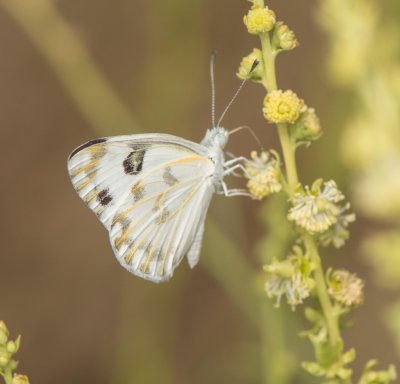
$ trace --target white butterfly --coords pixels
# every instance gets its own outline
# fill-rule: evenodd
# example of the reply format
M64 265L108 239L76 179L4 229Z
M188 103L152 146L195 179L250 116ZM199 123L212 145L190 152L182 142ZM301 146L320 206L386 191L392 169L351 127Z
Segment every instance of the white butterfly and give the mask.
M163 282L171 278L175 269L185 255L191 268L198 263L204 229L205 218L213 193L221 193L227 196L242 195L250 195L244 190L228 190L223 178L227 175L244 168L242 162L244 158L236 158L226 161L223 150L228 140L228 131L217 124L214 128L209 129L200 144L167 134L140 134L103 138L90 141L80 146L71 153L68 162L68 168L72 183L81 198L98 217L109 232L112 247L119 263L131 273L156 283Z

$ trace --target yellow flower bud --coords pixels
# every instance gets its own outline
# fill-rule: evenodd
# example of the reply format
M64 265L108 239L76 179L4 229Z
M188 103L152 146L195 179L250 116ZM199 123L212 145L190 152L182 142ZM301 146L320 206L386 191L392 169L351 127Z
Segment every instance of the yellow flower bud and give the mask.
M7 328L4 322L2 321L0 321L0 345L5 345L8 339L9 333Z
M264 116L268 121L275 123L293 123L299 118L302 111L304 105L304 101L297 96L293 91L289 90L283 92L282 90L275 90L266 95L264 102L264 106L263 110Z
M12 384L29 384L29 380L27 376L23 375L14 375L13 379Z
M237 74L238 78L242 80L247 79L252 80L258 82L262 80L263 74L262 55L261 51L259 49L255 48L250 54L243 58L240 64ZM256 60L260 63L255 69L251 70Z
M268 32L272 30L274 26L276 20L275 13L267 7L262 8L257 6L253 6L252 8L244 18L244 22L250 34L258 34Z
M7 366L10 362L11 358L11 354L9 352L2 350L0 350L0 368L3 368Z
M18 348L17 344L13 341L11 340L7 342L6 348L7 352L12 353L10 354L15 354L17 352Z
M299 44L293 31L289 29L287 25L280 21L276 23L274 30L273 40L272 40L274 48L277 50L291 50L298 46Z

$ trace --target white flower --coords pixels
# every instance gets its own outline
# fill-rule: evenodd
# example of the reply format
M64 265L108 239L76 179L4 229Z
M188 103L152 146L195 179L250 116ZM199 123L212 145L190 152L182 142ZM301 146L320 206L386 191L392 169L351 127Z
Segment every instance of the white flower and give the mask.
M277 155L273 153L275 157L270 156L269 152L262 152L259 156L255 150L251 154L252 160L249 160L246 165L247 176L249 179L247 186L248 190L255 199L259 200L271 194L279 192L282 188L280 181L281 174L279 161Z
M268 272L268 276L265 284L265 288L268 298L276 298L276 306L279 307L283 296L285 296L289 305L294 309L296 305L302 304L305 299L309 296L315 284L313 279L309 277L313 269L310 263L304 256L292 256L283 261L274 260L271 264L264 266L264 270Z
M329 289L328 291L331 297L341 304L347 307L357 306L361 304L363 299L364 282L354 274L352 274L345 270L335 270L329 278Z
M338 248L342 247L345 243L345 242L349 237L349 233L348 228L349 224L355 221L356 217L354 213L345 213L350 207L350 202L341 207L340 211L337 217L337 222L333 225L325 232L320 235L319 238L320 241L323 246L327 246L331 244L335 247Z
M306 186L304 191L297 192L291 200L293 205L293 207L289 210L288 219L295 222L299 226L303 228L312 234L325 232L329 228L338 221L338 216L341 212L341 208L336 204L345 198L343 195L338 189L336 184L333 180L323 183L323 187L321 192L322 180L317 180L310 189Z

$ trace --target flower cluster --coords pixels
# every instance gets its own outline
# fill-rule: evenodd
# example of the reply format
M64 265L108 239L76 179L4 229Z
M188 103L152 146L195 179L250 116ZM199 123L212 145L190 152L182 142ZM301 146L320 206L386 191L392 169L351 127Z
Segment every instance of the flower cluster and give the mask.
M262 80L263 74L263 66L259 64L257 67L252 70L254 63L256 60L260 63L262 63L262 54L259 49L255 48L251 53L243 58L240 64L237 74L238 78L242 80L249 79L258 82Z
M282 297L285 296L289 305L294 309L296 305L302 304L303 302L310 294L315 285L315 281L311 277L314 267L308 258L302 254L302 250L296 246L294 249L294 254L287 257L286 260L280 261L274 259L272 263L264 266L264 270L268 273L265 287L268 297L276 299L276 306L280 306Z
M329 274L328 278L329 288L329 293L332 298L341 305L345 307L352 307L360 305L363 301L363 296L364 282L355 275L345 270L337 270Z
M356 217L354 213L346 213L350 208L350 203L346 203L344 206L340 207L336 223L318 237L320 242L323 246L327 246L332 245L336 248L341 248L349 237L349 232L348 228L349 224L355 221Z
M251 154L251 159L245 165L247 173L246 176L249 180L247 184L247 187L254 199L260 200L269 195L281 191L282 187L280 182L281 176L279 156L275 152L271 152L273 156L272 156L267 152L262 152L259 156L255 150Z
M279 51L280 50L291 50L297 47L299 44L294 32L290 30L288 26L281 21L277 21L275 26L272 39L272 43L275 49Z
M302 367L313 376L320 377L330 380L328 383L335 383L348 382L352 375L352 370L347 367L355 358L355 350L351 348L348 352L343 353L335 359L334 364L329 364L331 349L330 351L327 332L326 328L321 328L317 334L309 333L310 340L315 347L322 350L322 355L326 358L328 358L326 362L322 357L318 358L319 362L303 362Z
M292 135L296 142L297 146L304 144L307 145L321 137L322 133L320 121L316 113L314 108L309 108L306 106L304 106L300 117L293 126L291 130Z
M20 344L20 336L18 336L16 340L9 340L9 332L4 322L0 320L0 375L4 377L7 382L11 381L12 377L12 384L29 384L29 381L27 377L23 375L12 374L17 366L17 362L12 358L17 352L19 348Z
M258 34L268 32L272 30L274 26L276 20L275 13L267 7L261 7L254 5L252 8L244 18L244 22L250 34Z
M26 375L22 375L16 374L18 375L14 375L13 379L12 384L29 384L29 380L27 376Z
M344 218L344 211L350 206L346 205L343 207L337 204L344 199L344 195L338 190L336 183L332 180L328 182L324 182L320 179L315 182L311 188L305 187L298 190L291 199L292 207L289 211L288 219L295 222L297 226L304 229L311 234L320 234L325 232L332 226L340 222L340 228L333 230L329 237L324 240L325 244L333 243L340 244L344 236L340 229L347 226L352 220L352 216Z
M269 93L265 96L263 109L264 117L269 121L273 123L293 123L299 118L302 111L304 105L304 101L297 96L293 91L289 90L285 91L280 90L276 90Z
M344 245L349 236L348 225L355 220L355 214L349 213L350 205L333 180L325 182L321 179L315 181L311 187L305 186L299 181L295 152L301 146L308 146L323 135L320 121L314 109L309 107L291 90L282 90L278 88L275 72L276 57L280 52L294 49L298 44L295 34L285 23L276 20L275 13L266 6L264 0L249 0L254 5L244 18L249 34L257 35L261 42L261 50L256 49L242 60L237 74L240 79L250 79L261 84L267 92L263 102L263 115L268 122L276 124L282 149L283 163L275 152L251 153L251 159L243 162L248 190L253 198L261 199L273 193L284 191L290 204L278 210L280 223L270 213L266 221L271 229L276 230L261 244L277 257L263 269L267 272L265 287L268 297L273 298L278 307L284 298L293 309L312 295L318 299L319 305L314 308L306 308L305 315L312 324L312 329L303 333L312 343L315 354L315 361L302 363L303 369L327 383L352 383L353 370L348 366L355 358L355 349L345 350L341 332L342 318L363 301L364 282L355 275L343 270L324 270L319 247L331 245L338 248ZM393 366L383 371L373 371L373 364L368 364L358 384L388 384L397 378ZM296 237L297 241L292 253L285 258L287 242ZM281 234L271 224L283 223L283 211L288 216ZM257 61L261 64L251 74L252 65ZM368 201L375 193L369 193L363 201ZM397 312L393 317L395 323L399 316ZM394 203L400 206L398 198ZM378 189L382 191L381 186L377 183ZM335 30L338 24L334 23Z
M365 369L359 382L359 384L388 384L397 379L396 369L392 364L385 370L376 371L373 369L377 364L377 360L370 360L366 365Z

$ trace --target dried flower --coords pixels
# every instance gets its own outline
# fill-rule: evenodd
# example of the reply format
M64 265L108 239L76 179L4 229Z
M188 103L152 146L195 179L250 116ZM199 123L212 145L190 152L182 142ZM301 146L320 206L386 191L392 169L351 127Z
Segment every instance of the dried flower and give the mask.
M264 116L268 121L275 123L294 123L299 117L301 112L304 105L304 101L297 96L293 91L289 90L285 91L280 90L276 90L267 94L264 100L264 106L263 110Z
M270 156L269 152L262 152L259 157L257 153L258 152L254 151L251 154L251 159L245 165L249 180L247 184L247 187L253 198L259 200L271 194L279 192L282 188L280 181L281 175L279 158L277 154L273 153L274 156Z
M328 276L329 289L329 293L332 298L342 305L346 307L351 307L360 305L363 301L363 296L364 282L354 274L352 274L345 270L336 270Z
M267 7L262 8L254 5L252 8L244 18L244 22L250 34L258 34L268 32L272 30L274 26L276 20L275 13Z
M291 200L293 207L289 210L288 219L294 221L298 226L303 228L312 234L324 232L337 222L337 218L342 209L336 204L345 198L338 189L336 184L333 180L323 183L320 179L313 183L311 190L306 186L304 190L297 191ZM324 188L321 190L322 182Z

